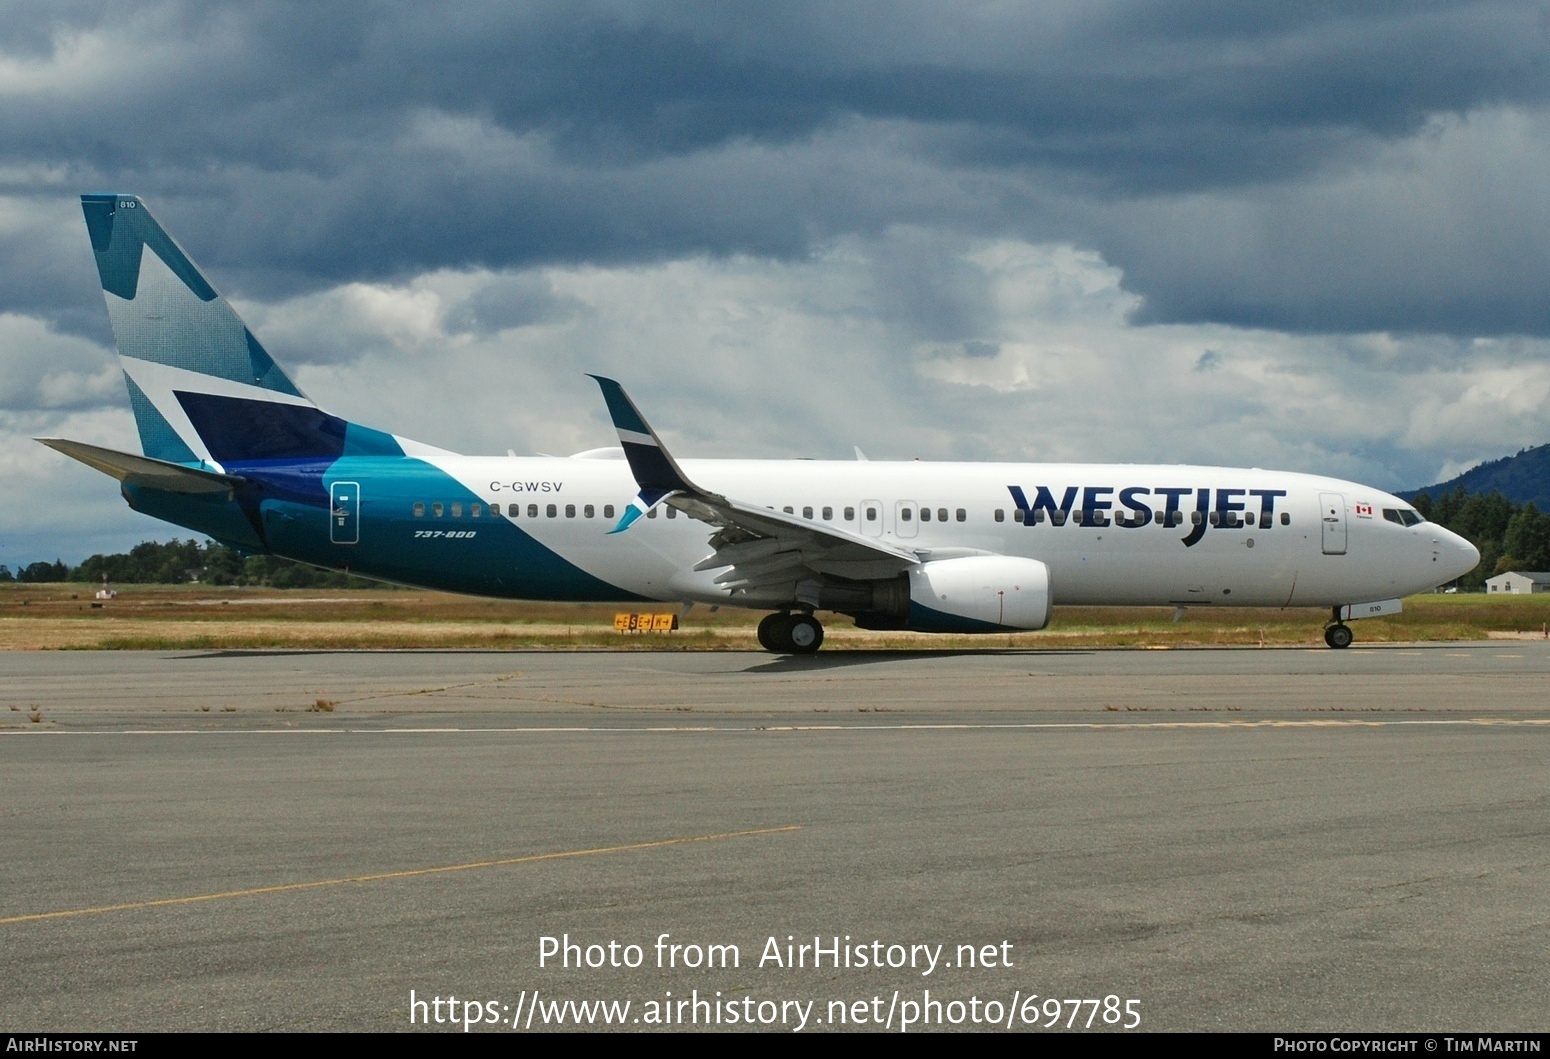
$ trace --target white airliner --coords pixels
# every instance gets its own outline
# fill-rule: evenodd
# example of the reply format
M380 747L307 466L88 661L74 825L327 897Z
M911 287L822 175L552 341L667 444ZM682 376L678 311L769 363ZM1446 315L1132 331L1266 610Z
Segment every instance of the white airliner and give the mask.
M617 381L597 377L622 446L563 459L462 456L330 416L302 394L135 196L83 195L83 206L144 456L61 439L39 440L118 479L129 506L249 553L266 553L399 583L498 597L540 600L706 603L772 611L759 625L759 642L775 653L810 653L823 642L817 611L843 612L864 628L964 632L1036 631L1048 623L1051 604L1328 607L1327 644L1348 647L1351 619L1398 612L1402 597L1459 577L1478 563L1477 549L1392 495L1355 483L1304 474L1197 466L674 460Z

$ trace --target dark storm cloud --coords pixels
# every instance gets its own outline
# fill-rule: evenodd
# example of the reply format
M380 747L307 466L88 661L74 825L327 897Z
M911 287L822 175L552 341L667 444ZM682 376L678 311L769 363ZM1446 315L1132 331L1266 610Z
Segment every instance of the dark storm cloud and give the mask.
M1094 4L1073 19L1020 11L1002 19L919 19L918 40L875 39L879 23L908 19L910 4L860 5L849 18L815 7L802 24L783 17L749 40L762 15L744 5L673 5L661 14L577 5L380 5L260 3L235 7L165 4L109 8L94 25L131 62L140 50L155 63L102 92L32 105L7 124L5 139L15 150L64 148L82 160L110 166L168 157L182 168L205 160L326 172L362 145L400 126L407 110L427 107L484 117L512 132L544 131L572 158L612 163L700 150L738 139L795 140L844 115L951 126L971 134L942 141L952 155L1078 168L1132 187L1151 187L1158 176L1144 163L1116 172L1116 163L1152 159L1176 132L1197 162L1199 182L1217 183L1224 163L1258 170L1257 155L1283 137L1306 148L1310 131L1356 129L1390 135L1411 131L1433 112L1545 98L1545 32L1538 5L1485 4L1329 6L1297 5L1301 18L1251 5L1204 3L1166 5ZM27 13L17 11L34 54L42 20L55 32L82 21Z
M479 286L472 295L448 307L444 314L444 323L448 330L487 335L507 329L563 320L582 310L574 301L555 295L550 285L540 277L525 273L502 277L495 281Z
M1101 250L1147 301L1148 319L1290 327L1550 333L1542 292L1550 234L1531 204L1547 190L1542 169L1525 174L1482 229L1458 232L1443 218L1472 200L1469 186L1443 188L1424 215L1393 207L1330 223L1319 181L1369 160L1441 115L1544 106L1550 79L1544 6L1531 2L1252 5L1216 1L1172 4L1094 3L950 12L934 4L760 5L255 3L245 4L6 5L0 188L23 202L104 186L143 193L194 254L242 291L273 296L352 278L397 277L430 268L659 260L696 254L800 257L832 237L929 224L967 235L1060 239ZM0 307L42 312L71 327L52 278L0 287ZM0 269L24 269L28 249L0 233ZM954 306L938 298L943 316L922 333L955 338ZM1495 228L1522 235L1505 258L1487 249ZM56 249L44 248L40 275L65 276ZM1310 188L1291 204L1264 190ZM1220 220L1233 209L1253 215L1236 227ZM1405 271L1418 248L1429 267Z

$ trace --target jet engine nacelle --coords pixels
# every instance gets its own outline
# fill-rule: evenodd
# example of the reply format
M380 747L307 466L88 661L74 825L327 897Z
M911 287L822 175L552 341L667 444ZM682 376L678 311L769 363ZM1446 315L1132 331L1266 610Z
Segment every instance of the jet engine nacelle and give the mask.
M926 631L990 631L995 628L1030 630L1042 629L1048 624L1051 604L1049 569L1042 561L1004 556L972 556L927 562L909 571L909 627Z

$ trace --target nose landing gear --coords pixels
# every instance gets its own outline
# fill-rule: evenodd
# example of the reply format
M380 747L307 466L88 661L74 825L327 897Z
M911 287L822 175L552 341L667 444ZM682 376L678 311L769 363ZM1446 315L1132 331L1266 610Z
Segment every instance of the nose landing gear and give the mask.
M808 612L781 612L766 616L758 625L757 635L760 645L770 652L780 654L808 654L817 651L823 640L823 629L821 623Z
M1402 612L1402 600L1397 598L1387 599L1332 607L1330 620L1324 627L1325 642L1330 648L1341 649L1349 647L1355 638L1345 621L1394 615Z

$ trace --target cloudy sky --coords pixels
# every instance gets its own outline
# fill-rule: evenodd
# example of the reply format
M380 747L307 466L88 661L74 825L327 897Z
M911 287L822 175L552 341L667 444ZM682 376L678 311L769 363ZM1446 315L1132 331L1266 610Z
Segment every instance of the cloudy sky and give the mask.
M1550 2L1245 2L1241 0L814 3L630 3L0 2L0 564L80 558L180 532L127 510L112 481L29 440L56 435L139 451L77 198L83 190L138 193L314 399L337 414L457 451L569 453L611 442L592 371L620 378L678 454L890 458L1228 463L1328 473L1398 490L1550 439Z

